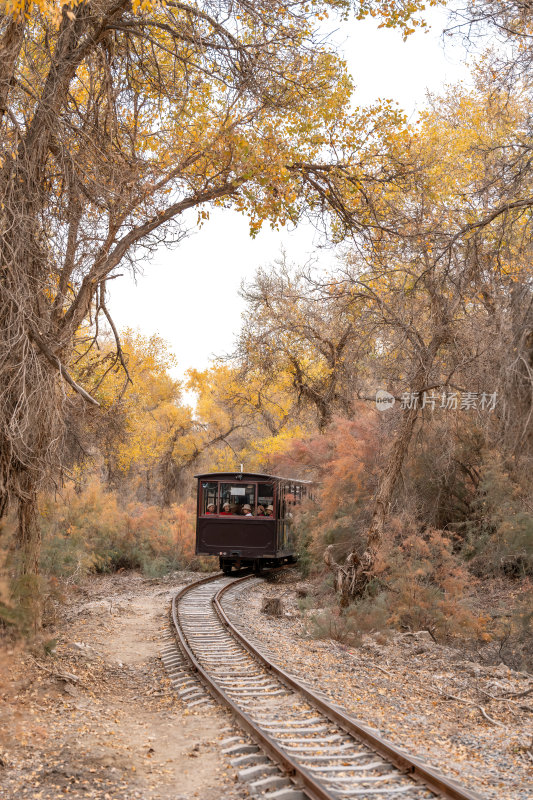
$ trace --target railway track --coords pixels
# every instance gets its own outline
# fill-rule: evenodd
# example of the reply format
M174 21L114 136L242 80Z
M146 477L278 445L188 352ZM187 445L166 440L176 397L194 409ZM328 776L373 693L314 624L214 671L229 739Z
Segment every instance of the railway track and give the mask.
M372 800L432 800L436 798L451 800L481 800L480 796L466 790L380 737L296 678L273 663L264 648L238 630L225 609L223 599L239 592L244 582L256 579L251 576L237 578L217 576L201 580L181 590L172 601L172 620L183 656L205 684L210 694L229 708L253 743L244 745L230 741L228 751L253 794L261 795L265 800ZM195 693L185 685L185 692Z

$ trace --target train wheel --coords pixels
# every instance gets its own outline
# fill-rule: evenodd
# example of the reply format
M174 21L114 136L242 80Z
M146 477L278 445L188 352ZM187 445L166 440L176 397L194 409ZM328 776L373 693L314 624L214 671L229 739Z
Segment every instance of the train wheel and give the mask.
M232 563L221 557L219 559L219 567L222 571L224 575L230 575L232 570Z

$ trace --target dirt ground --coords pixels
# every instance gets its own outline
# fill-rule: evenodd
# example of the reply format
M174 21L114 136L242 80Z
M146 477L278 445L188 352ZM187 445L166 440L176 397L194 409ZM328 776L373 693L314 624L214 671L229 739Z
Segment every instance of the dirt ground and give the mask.
M106 800L183 800L190 798L238 800L244 789L234 781L234 772L220 752L220 741L231 734L227 713L215 709L195 713L178 700L164 672L159 656L170 598L183 583L196 579L197 575L183 573L167 581L151 581L132 574L96 577L68 590L67 600L52 628L46 630L44 639L27 650L16 648L4 652L0 664L0 798L55 800L60 797Z

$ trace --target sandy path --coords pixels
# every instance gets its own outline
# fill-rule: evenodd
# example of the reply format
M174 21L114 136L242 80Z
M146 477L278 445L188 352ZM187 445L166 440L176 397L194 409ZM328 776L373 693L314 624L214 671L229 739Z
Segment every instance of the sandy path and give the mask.
M67 607L66 618L58 623L52 637L58 640L55 655L46 657L42 645L37 648L35 657L27 653L10 654L9 674L4 673L4 701L0 707L0 728L10 734L0 744L5 767L0 767L0 797L48 799L64 796L108 800L177 800L200 797L204 800L241 798L242 788L234 783L233 773L220 753L220 743L230 718L219 709L192 713L177 699L163 671L158 655L170 598L179 585L144 580L137 576L101 577L85 584L79 597ZM78 680L61 680L56 673L72 673Z

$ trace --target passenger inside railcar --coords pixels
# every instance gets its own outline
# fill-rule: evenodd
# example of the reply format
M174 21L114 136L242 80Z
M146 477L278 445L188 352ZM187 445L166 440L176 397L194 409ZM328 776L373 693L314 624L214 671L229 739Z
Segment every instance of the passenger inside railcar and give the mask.
M207 505L206 514L211 515L216 513L216 505L213 503L211 503Z
M226 503L224 503L222 507L222 511L219 513L222 515L231 515L231 509L230 505L227 501Z
M256 501L256 483L244 484L240 482L221 482L219 488L219 497L221 505L223 509L222 514L226 515L230 514L236 516L246 516L245 505L250 508L250 513L253 517L252 509L255 509Z

